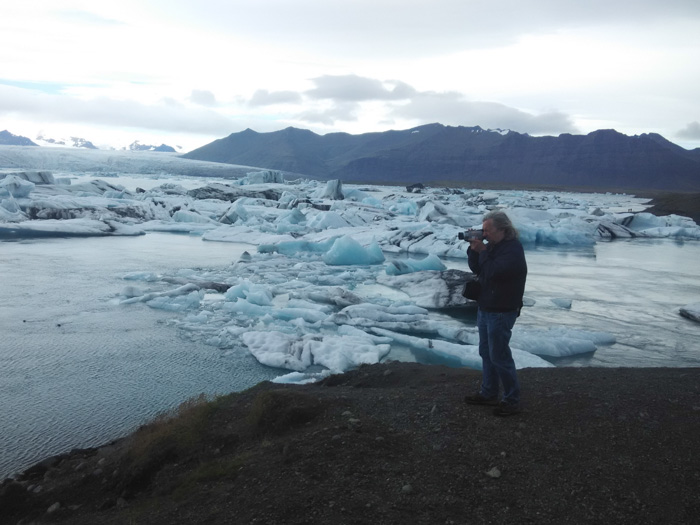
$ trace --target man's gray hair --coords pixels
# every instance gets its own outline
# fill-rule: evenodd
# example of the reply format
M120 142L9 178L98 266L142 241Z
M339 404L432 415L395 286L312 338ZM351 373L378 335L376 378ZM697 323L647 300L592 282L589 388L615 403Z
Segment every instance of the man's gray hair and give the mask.
M518 230L513 225L508 216L503 211L495 210L484 214L483 221L490 220L495 228L504 232L504 240L518 239L519 234Z

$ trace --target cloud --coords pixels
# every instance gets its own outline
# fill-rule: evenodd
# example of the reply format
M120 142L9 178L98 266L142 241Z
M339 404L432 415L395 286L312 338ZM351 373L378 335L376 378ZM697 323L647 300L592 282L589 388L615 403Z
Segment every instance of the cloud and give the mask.
M217 102L215 96L211 91L203 90L192 90L189 100L193 103L203 106L212 107L217 105Z
M415 57L466 49L480 49L509 46L527 35L557 32L588 27L650 25L660 28L670 20L696 20L700 18L700 4L695 0L591 0L584 2L553 0L501 0L497 3L472 0L434 0L430 2L415 0L355 0L351 2L307 0L270 0L263 2L252 0L229 2L206 0L194 3L148 2L158 9L167 8L169 16L199 27L233 34L262 43L274 41L285 42L285 49L305 49L316 55L323 54L334 57L356 56L360 53L375 57Z
M337 121L357 121L360 108L360 104L350 102L348 103L334 104L332 107L323 109L311 109L296 115L297 120L314 124L321 124L331 126Z
M291 91L282 91L270 92L264 89L259 89L252 96L248 103L251 106L267 106L279 104L299 104L303 99L299 93Z
M694 121L687 124L687 126L676 133L676 136L683 139L700 140L700 122Z
M398 100L408 98L416 93L412 87L402 82L396 81L389 81L385 83L379 80L350 74L338 76L332 75L326 75L312 79L316 87L304 93L310 98L318 100L325 99L340 101L347 101ZM385 84L391 86L386 88Z
M309 109L296 117L305 122L332 126L338 121L352 122L358 120L364 109L371 113L387 112L388 121L422 124L438 122L448 125L481 126L485 128L500 128L538 135L569 133L578 133L577 129L568 115L559 111L546 111L536 114L495 102L485 101L470 101L460 92L421 92L406 83L397 81L386 81L355 75L345 75L339 76L328 75L312 79L317 87L304 93L313 102L326 103L322 109Z
M103 98L85 100L67 96L52 95L0 85L0 115L19 116L41 122L68 122L88 124L110 127L124 127L173 132L224 135L237 128L236 123L230 118L209 109L187 107L171 99L166 100L160 104L145 104L132 101Z
M451 92L440 93L426 92L418 95L405 104L395 104L391 113L393 118L415 120L421 123L439 122L448 125L477 125L489 129L501 128L538 135L550 134L573 133L578 132L570 117L560 111L550 111L538 114L534 114L498 103L485 101L468 101L461 93Z

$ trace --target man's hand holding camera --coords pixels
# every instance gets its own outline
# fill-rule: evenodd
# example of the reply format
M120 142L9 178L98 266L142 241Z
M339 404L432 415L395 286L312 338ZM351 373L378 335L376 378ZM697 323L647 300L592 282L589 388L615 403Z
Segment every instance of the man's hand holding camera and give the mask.
M464 232L460 232L458 235L459 239L469 241L470 249L476 252L480 252L486 249L486 246L483 241L484 239L484 231L480 229L471 229Z

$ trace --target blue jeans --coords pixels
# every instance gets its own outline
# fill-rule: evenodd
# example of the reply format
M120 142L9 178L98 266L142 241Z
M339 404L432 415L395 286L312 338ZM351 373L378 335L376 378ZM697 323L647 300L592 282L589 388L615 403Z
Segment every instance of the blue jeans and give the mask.
M479 308L477 318L477 325L479 332L479 353L482 359L482 378L481 395L488 398L497 397L499 392L499 380L503 387L503 401L508 403L517 404L520 400L520 388L517 377L515 365L509 343L513 327L517 317L517 312L494 313L483 311Z

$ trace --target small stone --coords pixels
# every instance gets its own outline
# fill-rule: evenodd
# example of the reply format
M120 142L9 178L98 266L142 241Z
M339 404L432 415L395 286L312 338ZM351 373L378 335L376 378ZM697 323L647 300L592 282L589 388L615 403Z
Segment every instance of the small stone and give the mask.
M405 494L409 494L413 492L413 489L411 485L409 484L407 484L402 487L402 492Z
M375 438L375 441L380 442L384 441L385 439L384 437L380 436L379 436Z
M352 418L348 420L348 423L353 426L357 426L361 424L361 420L354 418Z
M349 411L346 411L342 413L342 416L347 417L352 417L353 413Z
M486 472L485 474L490 477L496 479L501 477L501 472L497 467L493 467L493 468Z
M383 372L383 376L388 376L392 374L392 371L390 370L386 370Z
M340 434L336 434L331 437L332 441L338 441L342 439L342 436Z
M51 514L59 510L60 510L61 506L60 502L56 502L47 509L47 513L50 514Z

